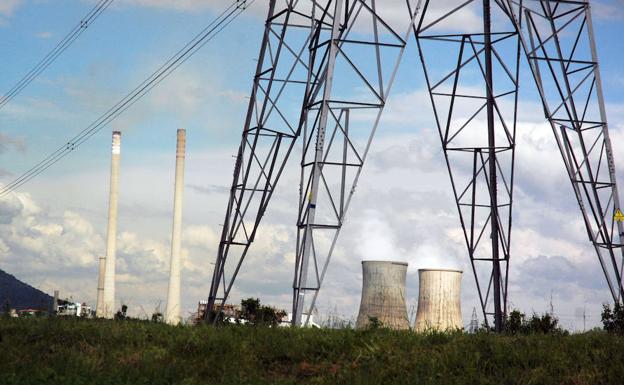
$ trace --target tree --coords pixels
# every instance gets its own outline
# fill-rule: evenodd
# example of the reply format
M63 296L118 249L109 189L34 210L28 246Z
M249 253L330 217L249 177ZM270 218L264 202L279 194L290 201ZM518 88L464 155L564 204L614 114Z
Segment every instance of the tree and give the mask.
M124 304L123 306L122 304L121 310L116 313L115 316L115 320L124 320L128 318L127 316L127 312L128 306Z
M2 309L3 313L7 316L9 316L11 311L11 305L9 301L8 300L3 304Z
M527 326L529 331L533 333L541 333L545 334L552 333L557 333L562 331L558 324L559 320L555 317L549 313L545 313L541 317L534 313L529 321Z
M504 325L504 331L510 334L515 334L522 333L524 326L526 323L525 314L516 309L510 312Z
M240 317L250 322L250 323L254 323L258 314L258 312L261 306L259 298L250 298L241 300L241 308Z
M368 316L369 324L368 322L367 329L372 330L374 330L379 329L384 327L383 322L378 319L380 318L372 316Z
M154 322L163 322L164 320L163 314L160 312L155 312L152 314L151 321Z
M259 298L249 298L241 301L241 310L239 314L239 318L247 320L250 325L259 326L275 326L279 324L281 320L287 313L283 310L278 310L272 307L261 305Z
M608 304L603 304L603 310L601 315L601 319L603 324L603 329L609 333L620 334L624 334L624 306L619 302L614 303L613 311Z
M548 312L541 315L534 313L528 320L525 314L514 308L508 315L504 325L504 332L510 334L532 334L536 333L545 334L555 334L553 333L563 334L568 333L560 328L558 319Z

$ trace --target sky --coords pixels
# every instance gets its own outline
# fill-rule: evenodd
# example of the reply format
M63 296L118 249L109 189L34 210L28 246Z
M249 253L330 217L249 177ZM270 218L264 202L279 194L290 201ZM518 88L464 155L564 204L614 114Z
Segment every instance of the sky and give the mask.
M188 141L183 219L183 257L182 290L184 315L196 310L197 302L207 297L232 174L264 24L265 3L260 0L152 92L72 154L11 195L0 198L0 268L49 293L58 288L63 296L95 304L98 256L105 253L111 130L122 130L117 267L117 302L128 304L131 314L144 316L165 305L169 265L176 128L186 128ZM349 319L357 316L361 287L361 259L392 259L408 261L407 304L410 309L417 305L419 267L456 267L463 270L462 311L466 325L478 302L447 173L413 38L407 49L330 268L317 305L321 314L335 312ZM0 182L6 184L96 119L187 42L226 6L226 0L116 0L93 25L31 85L0 111ZM585 328L599 325L601 305L611 299L589 240L549 126L545 121L530 74L523 65L518 133L515 203L509 304L527 313L548 311L551 302L564 327L581 331L586 308ZM300 166L291 160L236 285L233 300L254 296L269 304L290 309L294 265L296 208ZM0 0L0 92L8 90L88 12L95 2L84 0ZM619 37L624 31L624 1L593 1L596 34L619 183L624 183L621 144L624 139L624 71L621 67L624 44ZM403 1L388 1L388 16L393 20L402 18Z

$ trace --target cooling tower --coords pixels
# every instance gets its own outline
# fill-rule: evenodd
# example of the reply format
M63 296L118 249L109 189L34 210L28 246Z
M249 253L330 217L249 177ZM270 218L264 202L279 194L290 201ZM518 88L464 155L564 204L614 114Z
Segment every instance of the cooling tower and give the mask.
M104 318L113 318L115 309L115 275L116 253L117 217L118 195L120 152L120 147L121 133L114 130L112 140L112 151L111 166L110 185L109 206L107 236L107 242L104 281L103 300L103 308L101 313L99 307L97 310Z
M458 329L463 329L463 324L461 315L460 298L462 271L456 270L434 269L419 269L419 296L416 320L414 327L415 330L420 332L432 329L442 331L448 331Z
M359 313L356 325L356 329L364 329L369 326L371 318L375 318L380 322L383 327L387 327L393 329L409 329L405 297L405 285L406 279L407 263L401 262L375 261L362 261L363 277L363 284L361 301Z
M181 321L180 314L180 302L181 298L180 289L181 284L180 267L181 235L182 213L182 203L184 180L185 147L186 141L185 129L178 129L177 134L176 157L175 184L174 191L174 209L171 248L170 277L168 291L167 303L165 315L167 322L171 324L177 324Z

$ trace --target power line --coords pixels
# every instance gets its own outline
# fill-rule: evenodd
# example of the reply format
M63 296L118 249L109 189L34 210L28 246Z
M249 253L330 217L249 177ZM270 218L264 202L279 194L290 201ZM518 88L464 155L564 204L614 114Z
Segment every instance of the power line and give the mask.
M59 57L108 7L114 0L100 0L80 21L46 56L42 59L7 92L0 98L0 110L7 104L35 79Z
M229 6L206 27L182 48L146 79L87 127L41 161L0 190L0 197L12 192L43 172L66 156L115 119L165 79L199 50L216 36L252 4L256 0L235 0Z

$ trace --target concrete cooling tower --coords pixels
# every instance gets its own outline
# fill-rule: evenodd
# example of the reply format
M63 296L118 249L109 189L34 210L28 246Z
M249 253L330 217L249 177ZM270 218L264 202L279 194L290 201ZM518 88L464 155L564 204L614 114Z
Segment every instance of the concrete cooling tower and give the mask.
M356 324L356 329L364 329L368 327L370 323L370 318L376 318L385 327L393 329L409 329L409 323L407 313L405 297L405 287L407 267L407 263L401 262L375 261L362 261L363 275L363 284L361 301L359 313Z
M421 332L432 329L442 331L448 331L458 329L463 329L463 324L461 315L460 298L462 271L456 270L434 269L419 269L419 295L416 322L414 326L415 331Z

